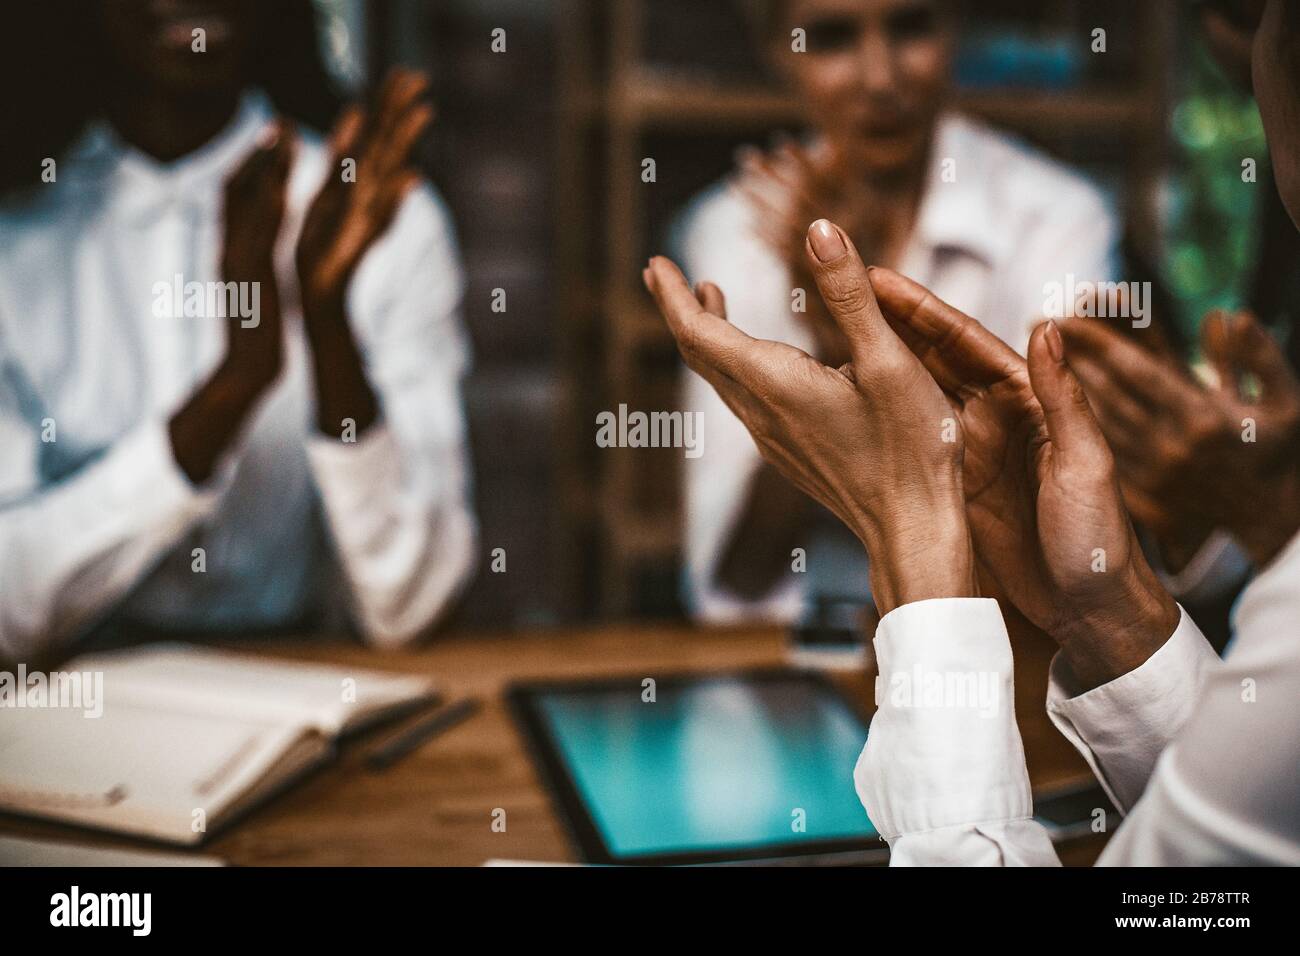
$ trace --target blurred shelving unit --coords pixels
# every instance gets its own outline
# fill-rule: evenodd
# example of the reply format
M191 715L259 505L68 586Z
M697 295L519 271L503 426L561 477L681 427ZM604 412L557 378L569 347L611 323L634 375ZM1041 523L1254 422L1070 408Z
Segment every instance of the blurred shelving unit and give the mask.
M756 65L735 52L751 44L730 3L677 0L556 0L557 263L559 270L560 359L570 420L590 427L574 429L561 456L562 511L596 581L595 603L607 615L672 613L680 552L679 456L653 449L600 449L593 444L595 414L625 402L632 410L677 408L677 363L665 330L640 287L639 273L648 255L662 248L669 217L689 195L728 168L732 146L747 139L761 144L772 131L799 129L799 110L790 97L766 83ZM1119 196L1134 243L1153 248L1159 187L1165 163L1171 49L1180 23L1174 0L991 0L976 7L981 28L1021 30L1027 36L1049 37L1082 65L1079 81L1062 86L959 86L957 106L1087 169ZM672 142L685 146L701 181L680 182L662 150ZM659 181L648 185L640 179L641 160L656 155ZM1106 29L1108 50L1102 59L1090 51L1093 29ZM593 368L603 378L599 391L589 387ZM667 64L653 54L654 48L672 53ZM710 71L724 49L726 62Z

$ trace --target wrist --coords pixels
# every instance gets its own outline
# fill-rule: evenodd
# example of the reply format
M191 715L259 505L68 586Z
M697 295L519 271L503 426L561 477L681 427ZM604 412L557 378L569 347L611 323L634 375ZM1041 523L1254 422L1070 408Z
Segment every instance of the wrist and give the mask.
M300 285L301 302L304 319L310 328L314 320L328 319L341 316L345 313L345 291L341 289L313 289L304 279Z
M227 356L199 391L206 403L215 410L235 413L254 404L279 376L279 363L266 362L248 363Z
M859 535L871 558L871 585L877 608L881 616L904 604L936 598L975 597L979 595L972 548L964 507L953 505L935 509L932 502L906 512L911 518L900 516L883 523L867 522Z
M347 283L330 274L332 270L299 261L297 271L300 295L304 316L319 315L324 316L336 313L342 313L345 307Z
M210 479L221 455L228 450L266 387L234 367L226 364L220 366L169 421L168 430L175 461L194 485L201 485Z
M1130 574L1123 587L1116 590L1110 602L1076 615L1051 632L1083 689L1090 689L1112 681L1136 669L1165 644L1177 627L1182 615L1177 604L1149 571L1145 580L1142 574Z
M236 281L270 283L276 283L276 270L273 255L269 252L245 257L222 257L220 271L224 281Z

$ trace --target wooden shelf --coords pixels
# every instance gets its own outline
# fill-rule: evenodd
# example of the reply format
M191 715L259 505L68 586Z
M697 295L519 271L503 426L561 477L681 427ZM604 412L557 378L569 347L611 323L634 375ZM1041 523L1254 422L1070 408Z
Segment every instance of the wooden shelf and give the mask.
M706 78L643 68L635 68L604 97L603 108L609 121L630 127L653 128L729 127L734 128L798 125L803 116L795 98L769 87L720 84ZM1012 129L1103 130L1148 123L1152 108L1136 91L1089 89L1054 92L1015 89L959 90L955 96L958 109ZM581 97L579 110L600 112L603 100L592 92Z
M797 103L792 97L765 87L733 86L714 83L704 77L690 77L642 68L630 70L625 79L612 87L606 99L606 107L612 121L629 125L682 127L687 126L768 126L798 122L800 113Z
M614 346L633 350L644 347L662 347L672 343L672 336L664 320L652 303L629 292L612 298L607 319L612 328Z

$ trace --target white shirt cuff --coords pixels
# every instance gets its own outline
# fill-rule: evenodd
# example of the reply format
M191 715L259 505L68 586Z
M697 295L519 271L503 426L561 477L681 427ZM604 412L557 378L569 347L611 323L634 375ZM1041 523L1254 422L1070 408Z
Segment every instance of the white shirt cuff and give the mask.
M200 486L193 483L176 462L167 421L150 421L134 430L117 442L99 467L104 490L102 497L103 506L110 510L138 514L144 505L154 514L169 515L169 524L179 528L206 515L216 506L229 480L229 468L219 465L212 479Z
M876 693L878 707L854 775L858 793L877 831L886 839L961 825L992 824L1031 817L1032 801L1021 740L1015 720L1011 647L998 603L992 599L958 598L921 601L898 607L881 620L874 640L879 668Z
M325 493L340 492L346 498L357 492L368 497L378 474L395 479L400 470L401 453L395 437L387 424L381 420L371 424L355 442L346 442L341 439L317 433L310 435L306 444L308 456L317 480L327 482L331 487Z
M1059 731L1080 751L1112 801L1123 813L1132 808L1145 789L1160 754L1191 716L1208 669L1219 664L1219 658L1188 614L1180 607L1180 621L1170 638L1140 666L1116 679L1081 694L1075 694L1078 683L1062 654L1058 653L1051 663L1047 701L1048 714Z

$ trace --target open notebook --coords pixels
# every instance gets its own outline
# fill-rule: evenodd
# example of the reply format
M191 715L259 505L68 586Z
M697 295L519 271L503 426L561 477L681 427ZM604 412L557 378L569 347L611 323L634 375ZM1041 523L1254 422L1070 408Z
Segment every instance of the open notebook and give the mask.
M158 645L115 654L77 658L63 670L102 674L102 715L96 718L75 707L5 708L0 714L0 810L122 832L179 844L198 844L219 826L330 756L337 736L437 696L429 679L351 669L283 663L187 645Z

